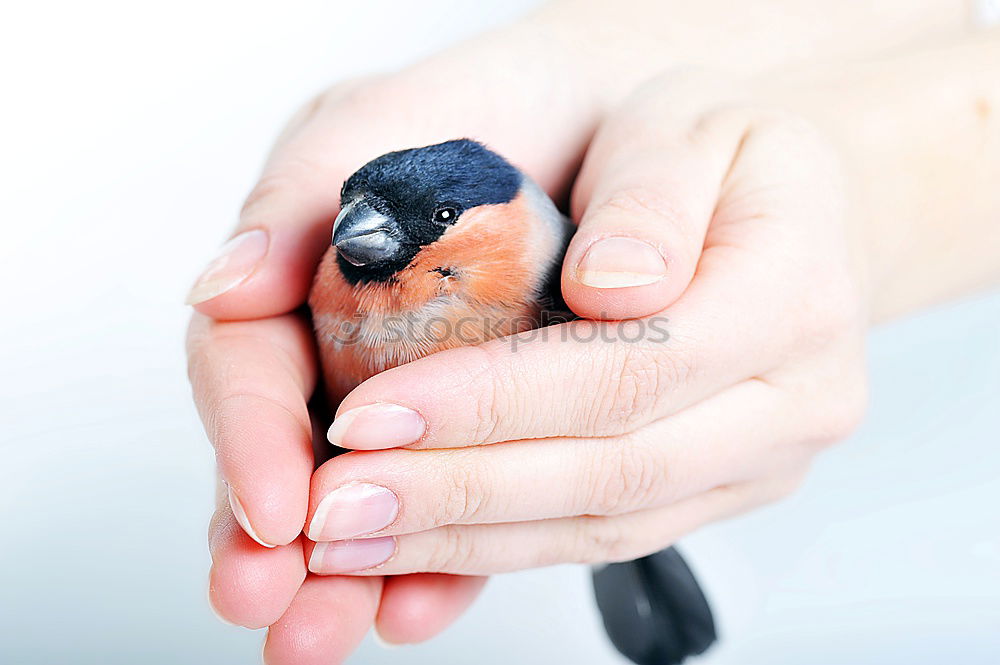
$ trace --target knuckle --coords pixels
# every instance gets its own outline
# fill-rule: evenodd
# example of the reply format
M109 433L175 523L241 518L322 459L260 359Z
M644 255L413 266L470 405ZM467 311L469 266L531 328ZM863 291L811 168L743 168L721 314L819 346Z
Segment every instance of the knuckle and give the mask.
M745 136L746 143L758 142L782 146L782 157L787 165L796 165L798 174L819 183L839 189L843 182L841 163L836 150L819 128L802 116L784 109L758 104L748 108L751 120Z
M613 444L601 443L603 447L611 449L594 460L600 468L598 478L591 491L590 507L598 515L616 515L643 507L655 490L664 480L664 475L646 446L627 438Z
M580 525L576 532L574 542L572 546L573 554L571 558L577 563L590 564L624 561L631 559L633 548L618 519L605 517L586 517L580 519Z
M595 415L602 421L594 424L594 428L600 435L610 435L622 433L647 422L655 416L668 387L682 385L688 382L694 367L682 353L664 353L663 349L639 343L627 344L617 344L615 353L610 354L609 366L604 374L608 382L602 398L602 404Z
M814 348L828 345L833 340L862 329L863 323L861 300L854 283L844 274L842 269L836 266L829 266L825 273L831 277L820 284L811 284L807 293L800 294L801 309L805 335L812 343Z
M468 347L468 352L479 355L470 370L468 383L473 386L475 421L471 429L471 435L474 443L494 443L500 438L508 438L515 434L510 432L505 433L501 436L501 430L506 420L505 413L518 412L522 417L528 413L525 409L511 409L508 402L516 392L511 390L512 382L503 368L503 361L495 347L490 345Z
M303 105L295 114L286 129L286 134L337 108L346 105L357 104L371 95L369 91L378 89L381 77L372 75L354 78L339 82L316 94Z
M826 152L828 144L821 131L811 122L802 116L792 111L779 107L759 104L749 107L754 118L752 129L758 132L766 133L772 137Z
M785 342L801 352L810 352L826 349L849 338L862 336L865 325L863 302L857 284L847 272L846 263L833 252L833 256L821 257L808 253L791 260L768 278L766 288L778 288L785 293L786 305L779 316L782 323L782 336Z
M440 544L430 556L429 569L435 571L440 571L444 572L466 570L473 564L475 555L474 540L468 537L464 529L453 527L445 527L440 530L442 535Z
M253 219L261 210L266 208L272 200L282 192L287 190L292 185L287 170L277 170L264 174L254 186L246 198L240 211L240 218L245 223Z
M616 190L597 207L598 215L627 219L634 218L652 218L658 226L680 230L689 229L696 226L691 220L692 216L690 212L679 205L679 200L665 196L655 188L638 185L631 185Z
M828 327L843 331L862 331L864 326L864 318L862 308L862 300L858 286L846 273L846 269L842 269L823 294L826 305L826 323Z
M841 441L852 434L862 422L867 409L868 399L868 391L864 378L860 377L851 383L849 387L837 392L836 398L828 401L828 407L820 417L814 438L815 443L822 447L826 447Z
M345 108L347 112L384 110L397 105L401 96L405 94L405 79L397 76L380 74L364 76L345 81L330 88L322 95L322 107L333 109Z
M324 169L304 154L286 155L266 172L254 186L243 203L239 216L243 226L252 225L255 220L268 214L275 201L299 190L304 182L308 182Z
M444 499L440 501L435 523L439 525L471 523L476 522L483 509L489 502L492 495L488 471L483 464L476 462L473 453L478 452L474 450L455 452L455 457L448 466L446 472Z
M489 372L486 381L483 382L486 389L478 393L475 399L475 407L476 419L472 431L473 442L482 443L490 443L495 441L501 421L503 410L500 403L501 396L504 392L501 382L494 372Z
M762 499L763 503L774 503L788 498L794 494L802 487L808 474L808 466L805 465L792 471L784 473L772 479L767 484Z
M305 124L317 116L327 105L331 95L339 93L339 85L335 85L325 90L312 96L298 111L292 121L299 120L301 124Z
M697 143L707 137L718 137L723 136L736 138L744 135L750 121L746 105L738 103L721 101L717 101L698 117L690 133L689 137Z
M825 349L791 374L787 375L788 380L782 387L792 399L792 403L798 412L809 414L798 441L804 445L820 450L849 437L862 422L868 408L869 392L867 369L863 354L863 338L848 337Z
M738 89L741 84L736 78L697 66L679 67L662 72L636 88L626 105L620 108L618 115L623 116L622 123L637 118L641 120L650 118L661 119L665 117L674 118L679 114L683 117L732 97L734 89ZM629 127L634 133L634 123Z
M329 91L325 91L314 95L304 104L299 108L286 124L281 133L276 141L271 153L272 155L303 127L314 121L324 108L324 102Z

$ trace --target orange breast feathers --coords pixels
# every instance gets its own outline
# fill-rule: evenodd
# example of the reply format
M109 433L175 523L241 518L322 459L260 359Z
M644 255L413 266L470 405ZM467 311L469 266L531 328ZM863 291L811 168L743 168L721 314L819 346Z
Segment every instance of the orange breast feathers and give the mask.
M327 388L332 400L339 401L359 383L379 372L444 349L481 343L493 338L538 327L540 312L539 297L560 241L535 210L530 197L523 192L508 204L478 206L465 212L436 242L422 248L411 263L388 281L351 284L344 279L336 260L336 249L331 247L323 257L309 298Z

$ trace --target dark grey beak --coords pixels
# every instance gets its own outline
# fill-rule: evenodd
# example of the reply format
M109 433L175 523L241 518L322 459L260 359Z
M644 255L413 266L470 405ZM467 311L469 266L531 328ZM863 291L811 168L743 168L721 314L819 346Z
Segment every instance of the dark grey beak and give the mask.
M332 244L336 247L340 256L355 266L361 266L392 261L398 257L401 249L399 239L401 232L396 220L377 211L362 198L347 204L341 211L334 224Z

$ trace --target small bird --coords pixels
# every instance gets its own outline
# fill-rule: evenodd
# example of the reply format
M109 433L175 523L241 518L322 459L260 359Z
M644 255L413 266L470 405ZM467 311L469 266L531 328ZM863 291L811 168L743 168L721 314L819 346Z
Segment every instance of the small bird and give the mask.
M537 184L502 157L474 140L462 139L384 154L363 166L346 180L341 191L341 210L333 225L332 244L321 261L309 299L328 396L336 403L361 382L382 371L442 350L479 343L569 318L558 287L562 258L575 228ZM676 550L671 548L635 561L605 566L594 571L595 593L609 636L619 651L640 665L668 665L705 650L716 639L711 611L694 577Z
M367 378L379 372L444 349L484 342L490 339L538 327L545 313L562 306L558 293L558 274L565 249L574 228L535 183L497 154L472 140L456 140L425 147L389 153L368 163L348 178L341 191L341 211L334 223L332 245L321 262L309 300L319 343L327 390L336 401Z

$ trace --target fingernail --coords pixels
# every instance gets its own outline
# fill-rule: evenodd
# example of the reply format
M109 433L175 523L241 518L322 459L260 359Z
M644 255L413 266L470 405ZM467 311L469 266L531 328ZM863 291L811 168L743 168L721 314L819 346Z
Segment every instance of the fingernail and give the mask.
M241 503L238 497L230 486L228 489L228 496L231 509L237 521L246 533L259 544L268 548L273 548L277 546L268 543L261 539L253 528Z
M420 414L408 408L388 403L375 403L346 411L337 417L327 432L328 440L334 445L354 449L382 449L413 444L421 438L426 428L426 424Z
M320 502L309 525L308 536L313 541L327 541L348 539L374 532L386 527L394 521L398 513L399 503L395 494L386 488L378 485L366 483L352 483L338 488L327 494Z
M628 237L610 237L599 240L589 247L577 268L577 278L583 284L591 287L607 289L642 286L652 284L666 276L667 266L661 254L651 244Z
M372 637L374 642L383 649L392 650L398 649L403 644L392 643L385 639L379 632L377 628L373 626L372 631Z
M362 571L379 565L391 558L395 551L396 545L394 537L382 537L378 538L350 540L317 543L311 555L308 568L312 573L327 574L347 573Z
M224 244L215 259L210 262L188 293L185 303L189 305L197 304L216 297L240 284L252 274L266 253L269 241L267 232L259 229L242 232Z

